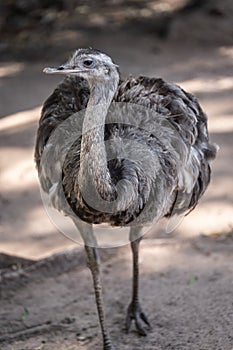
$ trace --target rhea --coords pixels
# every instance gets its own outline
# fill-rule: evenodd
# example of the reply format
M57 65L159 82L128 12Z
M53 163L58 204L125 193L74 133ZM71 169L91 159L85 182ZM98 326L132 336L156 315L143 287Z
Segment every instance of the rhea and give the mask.
M126 330L128 331L133 320L139 334L146 335L150 324L148 318L141 306L139 295L139 274L138 257L143 225L163 217L170 217L176 214L186 214L194 208L209 184L211 171L209 161L215 158L217 147L209 142L206 116L195 97L174 84L168 83L159 78L138 77L121 80L118 67L108 55L97 50L89 49L78 49L66 63L57 68L45 68L43 72L51 74L64 74L65 78L44 103L37 133L35 156L41 186L49 195L53 206L71 217L80 232L84 242L88 266L92 274L100 325L102 333L104 350L114 350L106 324L100 276L100 262L97 242L93 232L93 226L104 223L114 226L130 226L130 241L133 257L133 280L131 301L127 309ZM73 129L81 129L81 135L69 143L69 131L73 136ZM92 195L98 197L101 205L93 205ZM52 137L57 130L61 130L61 137ZM122 112L122 104L127 106L125 116ZM72 117L79 111L84 111L83 115ZM135 108L131 105L139 107L139 113ZM109 140L111 145L106 147ZM111 111L116 114L112 117ZM71 122L66 124L71 117ZM130 154L134 155L132 160Z

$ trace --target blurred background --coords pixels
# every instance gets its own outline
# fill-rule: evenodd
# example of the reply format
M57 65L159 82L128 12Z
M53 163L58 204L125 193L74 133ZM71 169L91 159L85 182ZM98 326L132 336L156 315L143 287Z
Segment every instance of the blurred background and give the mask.
M5 0L0 3L0 106L1 157L0 162L1 173L0 216L0 238L1 252L33 259L38 259L76 245L59 233L47 216L42 205L33 157L33 150L37 125L42 104L60 80L60 76L47 76L42 73L43 66L62 64L77 47L92 47L107 52L120 67L122 76L133 75L144 75L160 77L180 85L185 89L195 94L209 117L209 126L211 140L219 144L220 148L217 159L213 164L213 179L206 194L197 208L181 224L173 233L167 236L163 233L166 223L162 221L147 237L187 239L201 234L221 236L232 234L233 220L233 183L232 179L233 165L232 159L233 131L233 4L232 0L121 0L97 1L59 0L55 2L50 0Z

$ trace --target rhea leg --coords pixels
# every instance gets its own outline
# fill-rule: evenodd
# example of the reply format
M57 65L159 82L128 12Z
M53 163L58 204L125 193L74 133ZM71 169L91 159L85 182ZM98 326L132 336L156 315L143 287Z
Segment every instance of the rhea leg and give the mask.
M105 317L103 297L102 294L102 288L100 274L100 259L98 251L97 244L96 240L93 234L93 230L91 225L86 224L82 222L75 222L75 223L79 230L83 239L85 244L85 248L87 259L87 265L91 272L93 280L93 284L95 293L96 302L100 325L102 333L103 341L103 350L115 350L111 342L110 337L107 330Z
M135 323L138 333L145 336L147 333L145 329L145 324L150 329L150 324L145 314L142 310L139 300L139 267L138 263L139 253L139 247L141 239L140 234L142 229L138 227L132 227L130 231L131 248L133 256L133 277L132 294L132 298L131 302L128 307L127 313L126 324L126 330L128 333L133 319Z

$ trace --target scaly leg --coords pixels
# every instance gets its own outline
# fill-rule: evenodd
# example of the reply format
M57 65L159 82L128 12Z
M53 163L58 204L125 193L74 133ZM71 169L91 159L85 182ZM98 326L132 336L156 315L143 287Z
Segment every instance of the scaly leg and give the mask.
M144 326L143 321L150 329L150 324L144 312L142 311L139 300L139 268L138 264L139 250L139 245L142 238L140 236L141 228L137 227L132 227L130 231L131 248L133 255L133 281L132 296L132 300L128 307L126 321L126 331L128 332L131 326L132 320L135 320L136 327L139 334L145 336L147 333Z
M87 259L87 265L90 270L92 275L97 307L100 325L102 333L103 339L103 350L114 350L109 334L107 330L105 317L103 297L102 294L102 288L100 274L100 260L96 240L93 234L93 230L91 225L86 224L82 222L74 222L80 231L85 243L85 248Z

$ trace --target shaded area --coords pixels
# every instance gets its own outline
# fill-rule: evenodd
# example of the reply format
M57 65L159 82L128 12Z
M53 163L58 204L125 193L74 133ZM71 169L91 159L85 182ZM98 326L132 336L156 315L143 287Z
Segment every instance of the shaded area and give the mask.
M114 341L120 349L154 349L158 350L173 349L187 350L216 349L232 350L233 338L232 288L233 282L229 275L233 273L231 261L231 250L229 246L232 242L233 237L231 232L222 239L204 237L186 242L171 242L152 240L143 242L141 249L141 296L144 308L149 315L153 328L146 338L138 336L133 330L127 335L124 331L124 317L131 291L131 261L129 247L107 250L102 250L102 265L108 323ZM15 273L8 272L3 278L4 283L1 295L4 304L11 295L11 303L1 308L0 317L1 341L4 349L36 349L40 346L45 350L60 349L101 349L97 319L90 275L85 267L82 250L73 250L45 259Z
M24 60L26 59L41 60L40 56L53 58L55 53L62 58L62 50L71 50L77 46L93 46L94 40L90 40L90 36L98 40L99 36L107 35L113 38L116 33L123 35L128 34L135 35L149 35L153 37L155 43L165 40L187 43L191 41L202 44L215 45L224 44L230 46L233 42L233 31L232 27L233 7L231 0L217 0L213 1L205 0L146 0L142 1L134 0L124 1L120 0L80 1L76 0L68 1L60 0L55 2L48 0L34 0L14 1L8 0L1 3L0 8L0 33L2 40L0 47L2 59L9 57L17 57Z

